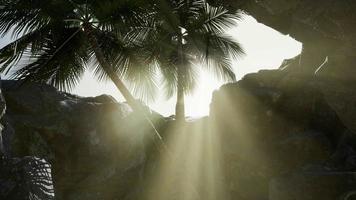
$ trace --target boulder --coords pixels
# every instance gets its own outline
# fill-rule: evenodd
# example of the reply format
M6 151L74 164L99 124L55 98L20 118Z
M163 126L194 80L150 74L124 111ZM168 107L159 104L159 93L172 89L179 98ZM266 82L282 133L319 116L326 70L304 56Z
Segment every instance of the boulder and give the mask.
M313 200L317 199L330 200L334 200L338 199L343 200L351 200L356 199L355 191L356 183L355 172L324 172L320 171L318 172L306 172L296 173L288 176L284 176L272 179L270 183L269 192L269 199L278 200Z
M5 126L4 136L5 140L5 145L9 155L18 157L33 156L44 158L52 164L56 195L56 199L74 200L87 199L122 199L135 192L135 185L139 183L142 178L142 172L146 159L146 154L152 142L152 136L150 127L139 114L133 113L126 104L117 102L110 96L106 95L85 98L61 92L50 86L33 83L22 85L15 81L3 81L3 93L7 103L7 111L2 121ZM160 115L152 112L151 119L159 124L163 119Z
M335 108L335 104L345 108L351 100L342 98L334 98L334 104L330 100L330 95L336 94L325 92L332 89L335 80L326 80L322 77L277 69L279 70L263 70L257 73L247 75L240 81L222 86L213 96L210 116L218 128L216 134L220 134L223 151L224 164L227 180L230 184L230 192L232 197L249 200L256 199L286 199L294 199L287 197L290 190L294 195L302 192L303 188L293 188L294 183L298 185L309 184L311 189L305 195L316 193L313 188L316 187L323 191L323 187L318 187L318 183L325 179L329 181L330 185L325 186L325 194L331 194L327 190L342 181L346 182L352 178L351 172L355 169L355 144L356 135L351 125L341 116L342 112ZM307 173L301 182L291 182L291 184L284 184L289 178L279 181L279 177L312 171L322 171L326 173L325 177L317 177L315 181L312 174ZM339 85L341 91L351 89L352 85ZM342 195L349 190L334 189L335 194ZM329 175L335 173L343 173L343 175L334 177ZM303 195L296 197L296 199L304 199ZM284 189L278 189L280 184ZM271 187L275 188L271 194ZM278 184L271 180L277 180ZM335 179L335 185L331 184ZM351 115L348 121L351 122Z
M6 110L6 105L1 86L1 79L0 82L0 119L2 120L2 124L0 124L0 199L6 199L19 200L35 198L39 200L50 200L55 198L51 170L51 165L46 160L35 157L28 156L19 158L10 158L11 145L8 143L14 135L14 131L10 128L8 123L4 122L3 118Z

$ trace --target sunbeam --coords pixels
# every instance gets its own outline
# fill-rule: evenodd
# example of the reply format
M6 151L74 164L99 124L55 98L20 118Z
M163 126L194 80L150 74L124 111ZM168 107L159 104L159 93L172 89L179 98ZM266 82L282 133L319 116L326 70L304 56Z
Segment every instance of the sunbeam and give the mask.
M233 60L233 68L238 80L248 73L255 72L261 69L274 69L280 66L284 59L288 59L297 56L301 51L302 47L301 43L288 36L282 34L258 22L253 17L245 15L238 25L227 32L242 45L247 55L237 60ZM186 110L187 116L198 117L207 116L209 113L209 106L211 99L211 93L225 83L217 78L205 70L199 70L198 84L192 94L186 96L187 101ZM72 92L80 95L91 96L106 93L112 95L119 101L123 100L122 95L116 91L115 86L109 82L96 82L92 72L86 71L81 82ZM161 92L154 102L149 102L149 106L153 109L165 116L171 116L174 112L175 95L169 99ZM162 87L159 91L163 91Z

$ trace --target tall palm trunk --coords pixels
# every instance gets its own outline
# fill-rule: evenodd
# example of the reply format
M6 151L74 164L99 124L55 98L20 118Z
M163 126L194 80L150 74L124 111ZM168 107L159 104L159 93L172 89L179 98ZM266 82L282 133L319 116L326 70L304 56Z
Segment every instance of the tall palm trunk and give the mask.
M97 39L93 32L93 28L89 25L85 25L84 27L84 31L87 36L90 43L94 51L96 57L99 63L102 67L102 68L109 77L113 82L117 88L121 93L133 111L144 114L145 119L152 128L156 135L160 141L161 142L159 146L163 145L163 148L166 149L166 146L163 141L161 136L152 121L150 120L145 111L139 103L138 103L120 78L115 71L112 65L108 62L103 53L100 47Z
M86 25L88 26L85 26L84 30L89 40L90 44L92 47L96 57L99 63L102 67L102 68L109 77L113 82L117 88L121 93L129 105L132 109L137 111L138 107L138 106L135 99L128 89L117 74L112 66L107 60L104 55L100 47L96 37L93 33L93 30L90 25Z
M184 92L184 87L185 79L184 81L185 71L184 61L183 48L183 41L182 34L179 34L178 39L178 46L177 50L178 56L178 65L177 74L178 72L177 81L177 93L176 112L176 120L182 122L186 121L185 120L185 111Z

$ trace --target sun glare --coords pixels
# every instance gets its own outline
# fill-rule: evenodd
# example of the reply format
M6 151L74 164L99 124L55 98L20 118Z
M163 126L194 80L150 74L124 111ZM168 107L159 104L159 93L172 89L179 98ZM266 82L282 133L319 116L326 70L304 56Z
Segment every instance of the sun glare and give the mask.
M302 44L288 36L282 34L262 24L258 23L255 19L250 16L244 16L237 26L227 32L238 41L243 47L246 55L238 60L233 60L233 66L237 79L241 79L245 74L249 73L256 72L262 69L275 69L279 67L283 60L296 56L301 52ZM186 115L194 118L209 115L209 107L213 91L219 88L224 82L217 80L213 75L206 71L202 70L199 76L198 84L193 94L186 96ZM79 95L86 96L92 96L99 95L103 93L111 95L119 101L124 101L120 93L110 81L103 83L96 82L91 72L86 72L81 82L73 92ZM173 115L175 111L175 96L167 100L163 94L163 88L161 88L158 96L155 102L149 102L148 105L154 110L165 116Z
M148 180L146 190L141 199L148 200L163 200L170 199L189 200L205 199L208 200L225 199L226 191L227 187L223 185L224 181L224 174L221 168L220 140L217 134L214 134L214 123L208 119L202 119L191 123L183 123L173 124L167 131L170 135L167 140L167 144L169 148L170 153L164 153L159 157L160 162L158 167L155 171L160 173L156 173Z

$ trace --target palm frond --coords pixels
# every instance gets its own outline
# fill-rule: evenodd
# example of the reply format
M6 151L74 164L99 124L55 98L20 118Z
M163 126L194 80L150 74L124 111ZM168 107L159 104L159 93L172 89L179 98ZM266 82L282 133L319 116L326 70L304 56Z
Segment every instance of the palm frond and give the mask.
M160 59L156 63L162 76L161 79L161 85L163 86L166 98L168 99L174 95L177 91L178 75L177 66L174 64L168 59Z
M199 60L203 66L207 67L211 71L215 74L217 78L221 80L225 80L234 81L235 77L232 67L231 58L234 59L240 58L244 53L244 52L240 44L231 37L224 34L213 34L210 32L203 34L191 34L187 37L188 45L189 52L194 55L197 55L197 60Z
M25 1L27 0L1 0L0 5L3 5L0 8L0 33L4 35L12 31L13 37L17 38L21 35L28 33L47 25L52 21L55 21L62 12L61 8L65 8L65 6L55 6L51 4L54 2L47 2L39 0Z
M42 48L46 46L48 41L48 38L52 37L52 30L50 26L46 26L41 28L40 28L21 36L17 39L4 47L0 51L0 59L1 71L6 73L18 64L18 63L24 55L25 52L28 56L31 52L34 56L41 52Z
M184 69L185 73L184 74L184 78L183 85L185 94L191 94L193 93L197 83L198 77L198 69L196 68L199 66L194 63L194 60L188 58L186 61L186 63L184 65Z
M181 26L181 20L178 12L177 11L177 3L176 1L156 0L154 3L155 15L155 19L158 21L165 22L163 23L162 24L162 28L170 32L173 32L178 30L179 26Z
M177 3L175 10L176 9L180 19L181 25L183 27L184 27L188 24L186 22L193 20L195 20L198 15L199 17L201 9L203 8L205 3L204 0L179 0Z
M131 27L140 26L149 14L150 3L144 0L137 0L133 1L125 0L116 1L108 0L104 0L102 1L93 1L87 5L89 6L90 12L95 21L96 26L100 29L106 31L112 31L119 30L127 32L131 30Z
M6 158L2 157L0 160L0 167L3 172L2 177L2 182L7 184L3 184L2 190L3 190L0 196L3 199L17 199L40 200L51 200L55 199L55 194L54 189L51 169L51 165L45 160L34 157L12 158Z
M144 101L148 102L154 100L157 89L156 78L156 69L142 52L140 51L141 47L137 46L137 42L127 38L127 36L123 37L121 33L106 32L106 33L98 31L96 33L98 40L100 44L100 48L105 56L106 61L108 61L113 68L115 73L129 83L131 89L137 97ZM95 65L94 73L98 78L100 80L106 80L110 78L110 76L104 68L96 61L94 61ZM95 55L93 55L94 60L95 60Z
M71 90L79 81L85 69L86 64L89 59L87 48L81 40L83 34L76 29L69 30L67 28L60 39L48 38L46 45L39 54L35 54L29 53L27 56L31 63L25 64L11 76L13 78L26 81L41 82L47 83L56 87L62 90Z
M209 32L210 33L201 34L193 35L195 34L190 35L188 40L191 39L195 39L190 44L195 47L197 51L201 52L204 56L205 57L210 57L211 58L221 56L226 56L224 57L232 56L233 59L237 59L244 55L245 53L240 44L234 39L230 36L225 34L213 34Z
M155 66L152 64L147 63L142 60L138 59L139 55L134 53L130 55L126 55L122 62L126 69L123 78L129 82L130 87L135 95L142 100L146 102L152 102L155 98L158 87L156 82L157 78L157 74Z
M227 29L235 25L240 16L238 13L233 13L221 7L215 7L208 5L204 0L182 0L170 1L158 0L159 10L157 10L158 18L154 18L155 20L151 30L144 32L142 31L131 37L143 41L142 45L147 53L148 59L157 64L164 79L163 83L165 87L167 96L170 97L177 92L177 77L179 64L178 61L178 53L177 34L182 34L173 27L178 26L184 31L183 36L183 48L185 64L184 65L184 74L182 82L186 94L193 90L196 83L197 76L197 72L196 68L199 64L205 66L220 79L227 80L235 80L235 76L232 67L231 58L238 58L244 54L240 45L230 37L224 34ZM172 29L166 28L171 27Z
M241 14L238 12L231 12L223 7L222 6L216 7L208 5L210 4L205 3L203 7L201 9L197 19L196 19L192 21L188 24L187 29L189 29L189 31L194 31L198 29L203 32L212 32L216 34L220 34L225 32L230 28L236 26L237 22L237 21L241 19Z
M231 81L235 81L236 79L236 77L233 69L231 60L227 57L217 57L212 59L208 58L203 64L203 66L207 66L210 71L212 71L212 72L218 80Z
M122 75L121 71L123 70L120 65L114 66L114 63L118 62L121 58L120 54L121 55L124 50L126 45L122 38L123 37L120 32L108 31L101 31L100 29L96 28L93 31L93 33L98 42L100 50L102 51L104 58L110 65L114 67L116 71L114 72L119 73L121 77ZM89 46L91 65L92 66L94 70L94 74L98 79L100 81L105 81L110 79L109 74L108 76L107 72L99 62L95 54L95 52L92 46Z

